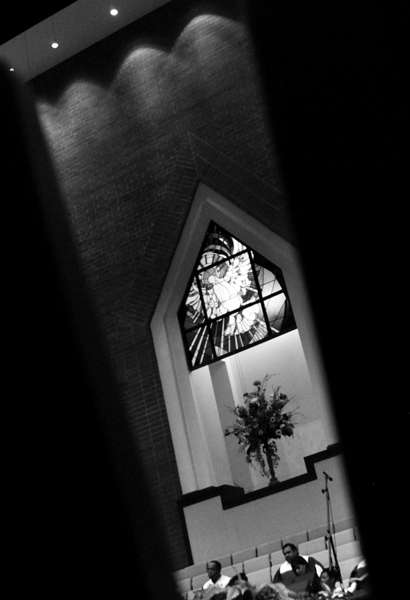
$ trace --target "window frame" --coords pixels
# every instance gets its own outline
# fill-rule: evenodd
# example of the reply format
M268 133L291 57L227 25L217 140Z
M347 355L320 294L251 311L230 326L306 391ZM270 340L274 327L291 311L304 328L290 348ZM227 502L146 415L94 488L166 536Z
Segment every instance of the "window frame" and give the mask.
M209 224L186 286L182 301L178 310L178 320L183 340L188 369L192 371L214 363L280 336L297 328L296 323L285 280L282 270L259 252L255 251L250 245L242 241L238 236L231 233L212 218ZM200 273L227 262L242 254L248 254L257 293L257 299L253 300L242 307L231 310L215 317L208 317L202 290L202 286L199 277ZM215 348L212 325L232 315L240 313L244 309L255 305L261 306L266 331L266 335L262 338L227 352L218 354ZM236 239L244 248L233 254L202 267L200 266L203 255L207 247L210 234L215 227L226 236ZM194 354L190 349L187 334L193 331L200 331L203 329L207 330L212 358L202 360L199 365L194 363ZM285 324L277 334L272 331L265 303L272 298L284 293L285 299L285 313L283 320ZM184 323L186 315L186 302L195 279L204 317L200 324L186 327ZM280 289L264 296L261 287L256 269L259 265L273 273L280 285Z

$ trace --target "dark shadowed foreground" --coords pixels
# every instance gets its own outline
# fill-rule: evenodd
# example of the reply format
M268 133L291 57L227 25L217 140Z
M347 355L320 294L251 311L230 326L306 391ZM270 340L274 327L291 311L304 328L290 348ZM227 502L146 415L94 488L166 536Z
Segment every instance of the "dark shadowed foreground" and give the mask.
M174 591L167 549L163 546L157 514L138 459L138 451L127 430L116 383L113 379L96 319L86 288L51 162L27 90L3 67L0 71L1 93L2 197L3 331L2 424L5 442L2 480L4 517L7 527L5 542L6 558L6 575L16 593L35 592L45 597L85 594L95 597L105 594L120 598L144 596L154 598L159 592L172 599Z

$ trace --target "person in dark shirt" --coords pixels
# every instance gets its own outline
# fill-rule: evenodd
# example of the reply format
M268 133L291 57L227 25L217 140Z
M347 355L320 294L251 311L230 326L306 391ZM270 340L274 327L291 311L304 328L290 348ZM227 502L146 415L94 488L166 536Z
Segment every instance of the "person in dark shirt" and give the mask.
M319 577L324 567L321 563L312 557L299 554L297 546L291 543L286 543L282 549L283 553L286 560L281 564L274 576L273 583L282 583L290 590L298 592L302 591L304 580L309 580L306 586L310 583L319 590Z
M304 595L307 597L318 593L321 588L320 579L316 571L314 566L309 564L303 557L299 555L292 560L292 570L294 574L294 578L291 585L286 585L287 588L295 592L299 595Z
M363 559L355 566L350 575L348 588L347 589L348 593L353 595L354 598L365 598L370 597L370 592L371 592L369 579L368 574L367 564L365 559Z
M230 592L228 588L234 588L240 591L240 597L244 600L253 600L254 592L254 586L251 585L245 572L236 573L230 580L227 586L227 600L233 600L233 596Z
M228 582L228 586L237 585L239 585L243 583L248 583L248 578L245 572L241 571L242 572L237 573L231 577L230 581Z

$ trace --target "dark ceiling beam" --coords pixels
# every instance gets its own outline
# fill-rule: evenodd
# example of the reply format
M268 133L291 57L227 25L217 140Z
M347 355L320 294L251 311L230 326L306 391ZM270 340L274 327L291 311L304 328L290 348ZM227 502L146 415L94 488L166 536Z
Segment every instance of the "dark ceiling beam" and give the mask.
M76 3L71 0L40 0L35 2L22 4L17 2L12 2L1 7L2 12L0 28L0 44L4 43L70 5Z

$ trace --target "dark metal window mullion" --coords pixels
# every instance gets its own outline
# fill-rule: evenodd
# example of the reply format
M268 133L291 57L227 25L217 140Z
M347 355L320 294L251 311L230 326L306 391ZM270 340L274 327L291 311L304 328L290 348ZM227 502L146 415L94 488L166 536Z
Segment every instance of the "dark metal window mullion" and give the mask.
M278 291L264 297L262 303L259 298L242 306L241 308L228 311L219 316L211 318L204 318L202 324L205 324L208 319L210 324L222 319L238 313L247 308L253 306L257 304L263 304L267 300L279 295L284 295L286 300L287 300L286 294L283 289ZM184 328L184 331L189 332L193 330L197 329L203 325L195 325L188 328Z
M225 262L229 262L233 259L242 254L250 253L246 249L244 250L238 251L238 252L226 258L224 258L208 265L207 266L198 268L197 273L200 273L211 268L213 268L222 264Z
M259 298L243 306L243 308L237 309L232 310L227 312L220 316L212 318L208 318L205 316L202 324L193 326L188 328L184 328L184 331L187 333L203 326L208 322L211 324L218 321L237 313L244 309L255 305L256 304L262 304L264 308L264 302L276 296L280 295L284 295L287 302L287 297L285 291L282 289L278 291L263 297L262 302ZM259 294L259 288L258 291L258 296Z
M198 273L196 273L195 276L202 306L204 315L205 325L208 331L209 338L214 359L215 360L217 356L214 343L213 341L211 328L210 324L210 320L207 314L206 307L202 292L202 289Z
M260 298L241 306L241 308L228 311L224 313L220 316L215 317L206 319L205 318L203 324L208 320L210 324L214 323L225 318L238 313L249 307L256 305L261 303ZM201 326L196 325L185 329L186 332L189 332ZM265 298L270 299L271 297L284 293L281 291L270 295Z
M253 257L250 250L248 250L251 266L253 273L259 297L267 328L267 332L268 336L272 335L265 305L264 304L262 293L257 274L255 266Z

